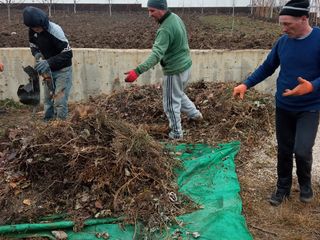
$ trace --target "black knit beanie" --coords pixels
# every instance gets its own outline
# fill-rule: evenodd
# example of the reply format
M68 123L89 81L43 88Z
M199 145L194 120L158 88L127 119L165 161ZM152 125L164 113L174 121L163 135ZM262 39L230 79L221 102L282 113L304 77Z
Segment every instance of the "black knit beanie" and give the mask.
M297 17L305 16L309 17L309 1L307 0L291 0L286 4L284 5L279 14L280 15L287 15Z
M147 7L150 7L155 8L161 10L167 10L167 1L165 0L148 0L147 5Z

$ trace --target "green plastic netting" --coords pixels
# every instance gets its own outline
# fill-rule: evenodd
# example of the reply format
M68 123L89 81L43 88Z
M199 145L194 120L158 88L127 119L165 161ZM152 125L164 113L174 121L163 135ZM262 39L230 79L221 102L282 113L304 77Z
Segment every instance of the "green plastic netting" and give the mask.
M202 207L200 209L191 213L177 217L180 226L172 226L166 232L160 233L154 233L150 239L173 239L179 235L183 239L193 239L196 237L199 239L232 240L239 239L243 240L252 239L251 235L247 228L245 219L242 215L242 203L239 195L240 187L235 170L234 157L238 153L240 146L239 141L226 144L221 144L216 148L203 144L181 144L177 146L167 146L177 153L178 158L182 161L184 168L177 170L179 191L187 195L194 201ZM68 239L74 240L79 239L83 240L85 239L89 240L102 239L108 235L110 240L143 239L143 237L138 235L141 225L135 226L126 226L124 230L119 226L120 219L93 219L85 221L85 226L81 232L73 232L72 228L75 224L71 221L64 221L48 223L32 224L24 224L0 226L0 235L12 238L35 237L47 237L50 239L56 239L52 233L53 230L61 230L68 234Z

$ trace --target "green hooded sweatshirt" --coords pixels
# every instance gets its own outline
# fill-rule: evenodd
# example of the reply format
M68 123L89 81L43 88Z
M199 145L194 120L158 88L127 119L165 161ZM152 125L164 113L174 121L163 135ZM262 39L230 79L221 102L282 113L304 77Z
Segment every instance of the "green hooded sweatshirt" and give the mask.
M152 52L146 60L135 69L138 74L141 74L147 71L158 63L160 62L162 68L165 75L173 75L181 73L190 68L192 64L192 60L191 60L186 29L184 24L180 17L175 14L168 11L162 18L160 21L160 26L156 33L156 37L155 41L153 45Z

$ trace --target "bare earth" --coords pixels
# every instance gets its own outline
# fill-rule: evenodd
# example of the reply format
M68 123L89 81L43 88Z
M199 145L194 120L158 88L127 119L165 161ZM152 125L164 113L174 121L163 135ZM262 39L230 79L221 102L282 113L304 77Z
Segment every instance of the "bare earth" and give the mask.
M114 12L111 18L107 12L82 12L75 15L67 12L59 12L53 15L52 20L62 27L70 43L71 47L76 48L103 48L138 49L149 49L152 45L157 27L157 25L152 19L148 17L147 12L143 12L118 13ZM209 16L186 12L179 14L184 21L188 30L190 49L247 49L251 48L258 49L269 49L280 34L279 27L275 24L256 20L254 25L252 25L252 19L245 17L238 17L235 21L234 30L232 33L232 19L227 16ZM8 25L7 15L5 10L0 10L0 47L28 47L27 33L27 29L22 22L22 13L18 10L12 10L12 20L11 25Z

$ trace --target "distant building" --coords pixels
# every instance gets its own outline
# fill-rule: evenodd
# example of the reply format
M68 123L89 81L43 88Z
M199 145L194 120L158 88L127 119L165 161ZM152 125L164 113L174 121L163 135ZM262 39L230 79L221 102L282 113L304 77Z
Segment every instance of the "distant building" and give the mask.
M251 1L249 0L167 0L168 6L173 8L182 7L232 7L234 3L235 7L245 7L249 6ZM78 4L110 4L108 3L115 4L141 4L143 8L147 6L147 0L76 0L77 5ZM69 4L74 3L74 0L51 0L55 3L60 4ZM42 1L36 0L25 0L24 3L37 3Z
M167 2L168 6L173 8L180 7L232 7L233 5L236 7L246 7L250 5L250 0L167 0ZM148 0L140 0L142 5L142 7L146 7L147 1Z

